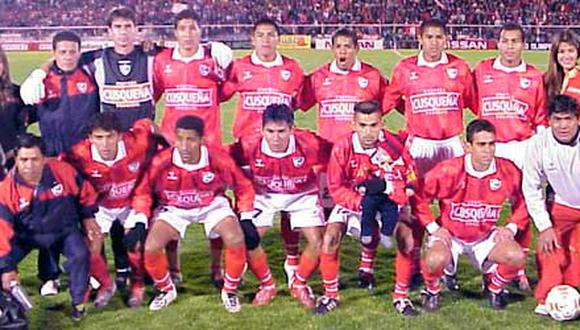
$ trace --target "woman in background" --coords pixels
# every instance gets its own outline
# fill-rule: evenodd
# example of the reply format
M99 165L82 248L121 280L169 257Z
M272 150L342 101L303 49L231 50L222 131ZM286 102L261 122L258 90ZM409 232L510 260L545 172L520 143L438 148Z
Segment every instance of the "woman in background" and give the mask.
M578 36L570 30L565 30L557 33L554 36L550 51L548 70L545 76L546 89L548 100L553 99L556 95L563 94L571 96L580 102L580 68L577 64L580 46Z

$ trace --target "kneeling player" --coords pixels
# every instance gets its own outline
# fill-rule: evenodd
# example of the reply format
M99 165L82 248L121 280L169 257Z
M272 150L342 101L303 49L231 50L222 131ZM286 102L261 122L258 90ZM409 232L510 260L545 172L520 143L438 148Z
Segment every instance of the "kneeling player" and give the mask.
M292 230L299 229L308 242L301 256L297 270L291 280L290 292L300 303L309 308L313 308L315 303L310 287L305 283L317 267L322 241L324 221L323 211L319 203L317 179L313 167L326 165L330 146L311 132L294 129L294 113L288 105L275 104L267 107L262 116L262 134L254 137L243 138L232 148L232 152L240 165L249 167L249 172L257 192L254 204L256 212L254 222L262 237L272 225L276 212L283 211L290 215L290 223ZM254 272L261 282L260 290L253 301L255 305L266 305L276 294L275 286L262 248L258 245L250 246L247 242L249 251L248 258L250 269Z
M150 166L136 189L132 205L135 212L152 218L153 222L145 243L145 267L152 279L158 292L149 306L151 311L164 308L176 299L177 292L168 270L167 260L164 251L171 241L184 237L188 225L194 221L204 224L206 237L221 237L225 245L225 281L221 296L225 308L230 312L239 312L241 307L236 293L246 261L246 251L243 232L224 192L228 186L233 186L238 209L242 212L242 219L250 218L253 211L254 191L251 183L242 173L228 154L219 149L206 146L202 143L204 125L202 120L195 116L184 116L176 122L174 147L164 150L153 158ZM154 204L157 206L153 213L151 209Z
M75 166L79 172L93 184L99 194L99 210L94 216L100 228L100 235L95 235L89 242L91 253L91 275L101 283L94 305L98 308L106 306L118 287L108 273L106 260L101 252L105 235L109 234L115 221L119 219L125 231L124 243L128 250L129 261L131 265L131 291L128 303L131 307L137 307L142 304L144 292L144 273L142 243L145 239L147 223L147 218L143 216L139 217L131 216L131 197L137 181L141 176L149 160L148 153L150 149L152 139L153 125L150 119L141 119L134 124L132 130L121 134L121 124L114 112L105 112L94 115L89 123L88 138L74 146L64 158Z
M503 287L514 279L526 260L524 252L514 238L518 231L525 229L529 221L521 190L521 173L513 163L503 158L495 157L495 128L488 120L474 120L467 127L467 138L469 153L463 156L444 161L427 173L419 192L420 200L418 211L419 220L425 225L430 235L427 241L421 267L426 286L422 293L423 309L430 312L437 310L439 306L439 280L446 268L453 269L458 261L458 257L463 254L468 255L474 266L486 274L485 281L491 307L495 309L504 309L507 304ZM497 226L503 205L508 199L511 203L512 213L506 226ZM434 199L438 199L441 215L436 221L429 207L429 202Z

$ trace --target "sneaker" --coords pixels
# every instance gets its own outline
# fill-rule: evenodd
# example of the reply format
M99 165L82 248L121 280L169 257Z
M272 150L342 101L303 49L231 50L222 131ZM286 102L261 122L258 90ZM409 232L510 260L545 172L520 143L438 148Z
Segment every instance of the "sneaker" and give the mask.
M323 295L324 296L319 297L316 303L316 306L314 310L314 314L317 315L323 315L328 313L334 310L339 306L339 302L337 298L328 297Z
M290 265L287 260L285 260L284 265L284 270L286 274L288 283L288 288L291 288L294 275L298 268L298 266L296 265Z
M240 311L241 309L241 305L238 296L234 293L229 293L222 289L221 294L221 298L224 306L227 311L231 313L236 313Z
M174 285L167 291L158 291L155 295L149 306L150 311L155 311L160 310L166 307L177 298L177 292Z
M425 289L421 291L422 305L423 310L427 312L434 312L438 310L439 308L439 293L435 294L428 291L428 290Z
M102 308L106 306L114 295L117 290L116 282L112 282L111 286L107 288L102 287L97 291L97 295L94 301L94 304L95 308Z
M549 313L545 304L541 303L539 303L534 310L534 313L541 316L549 316Z
M78 304L73 306L71 314L71 319L72 317L73 322L79 322L86 317L86 309L84 304Z
M181 272L172 272L170 275L172 281L175 286L177 286L183 283L183 277Z
M50 296L57 295L59 292L60 283L59 279L54 279L56 280L49 280L45 282L44 283L41 287L40 290L40 295L44 297L46 296Z
M449 275L445 273L441 279L445 286L448 290L453 292L457 292L461 289L460 288L456 274Z
M273 298L277 296L277 291L275 286L267 286L269 287L260 286L252 302L253 306L264 306L270 303Z
M409 298L401 298L393 300L393 304L394 307L398 313L404 316L416 316L419 314L417 310L414 306L412 302Z
M128 285L129 285L130 275L130 271L131 270L128 269L124 270L117 270L116 275L115 281L116 287L120 290L125 290Z
M506 308L507 306L507 295L503 291L498 293L494 293L490 291L488 293L488 297L489 303L491 308L497 310L502 310Z
M290 289L290 294L308 309L312 309L314 308L316 304L312 289L307 285L303 285L305 286L292 286Z
M362 270L358 270L358 284L359 288L361 288L366 289L370 291L374 289L375 285L375 281L374 274L372 273L366 272Z
M132 286L128 301L128 303L129 307L133 308L137 308L141 306L144 300L144 296L145 290L144 286Z

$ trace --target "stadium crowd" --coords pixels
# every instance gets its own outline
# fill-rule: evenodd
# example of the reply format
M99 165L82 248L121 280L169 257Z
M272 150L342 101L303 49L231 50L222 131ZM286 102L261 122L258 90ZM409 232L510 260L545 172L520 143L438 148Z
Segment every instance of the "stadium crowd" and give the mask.
M194 10L183 10L173 16L176 48L137 46L137 15L125 6L107 13L108 35L113 46L80 54L81 37L70 31L61 31L52 38L54 60L31 72L20 88L11 82L6 55L0 51L0 107L6 118L0 131L15 143L0 149L2 164L9 170L0 184L0 268L2 288L16 297L20 286L18 265L34 248L45 252L38 261L41 295L55 295L59 289L59 255L65 255L74 321L85 319L91 289L95 289L94 308L105 308L120 288L127 289L127 306L138 309L145 301L147 277L155 288L149 307L152 312L164 309L176 300L182 277L178 246L192 223L203 224L211 249L210 275L227 312L238 313L242 306L237 290L247 269L260 283L251 304L258 307L269 304L279 293L261 238L274 224L275 215L280 213L288 292L300 305L322 316L340 307L340 245L346 234L360 239L359 287L375 288L374 263L379 245L396 248L392 302L395 311L407 317L420 314L409 294L416 280L423 282L421 305L423 313L439 310L442 286L459 293L458 256L467 254L473 266L482 273L482 290L492 309L506 309L510 296L505 287L514 282L519 291L535 295L537 314L562 320L575 318L580 310L572 304L572 314L562 314L565 306L548 302L555 287L578 294L574 287L580 286L580 163L580 79L578 62L580 42L574 33L565 29L554 36L546 74L523 60L525 34L519 22L503 23L498 35L498 53L471 68L463 58L445 51L448 34L444 21L420 14L417 34L421 47L416 54L400 59L388 79L378 69L358 58L358 33L344 27L332 35L332 60L306 75L297 61L278 52L280 29L275 21L265 17L252 22L252 53L234 60L232 50L220 42L201 43L200 18ZM237 95L232 144L223 144L219 104ZM532 288L525 269L534 227L538 230L536 249L538 284ZM317 132L295 127L294 110L316 111ZM404 115L405 129L395 133L384 128L383 116L394 110ZM102 245L109 234L113 240L117 277L110 276ZM308 282L315 271L320 273L323 291L317 300ZM32 121L39 121L40 137L22 131ZM156 102L164 100L160 126L154 124ZM476 118L464 128L464 111L467 107ZM504 219L502 210L508 203L511 212ZM440 208L437 216L430 208L434 201ZM441 9L454 3L434 2ZM225 193L230 188L235 198L230 200Z

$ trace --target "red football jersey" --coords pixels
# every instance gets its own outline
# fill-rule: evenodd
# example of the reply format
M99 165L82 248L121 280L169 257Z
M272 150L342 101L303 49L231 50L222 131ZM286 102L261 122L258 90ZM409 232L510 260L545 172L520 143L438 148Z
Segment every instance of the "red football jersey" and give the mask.
M223 196L226 189L232 187L236 197L236 205L240 212L253 212L254 192L252 184L244 175L230 156L219 147L202 146L201 157L199 164L183 164L178 152L175 148L166 149L154 157L135 191L132 206L136 212L151 216L151 209L154 205L165 206L171 206L183 209L190 209L199 208L210 205L216 196Z
M154 78L155 94L157 98L163 93L165 105L161 122L161 133L173 144L175 137L175 125L178 119L186 115L195 115L204 120L205 128L205 141L209 144L217 143L221 144L221 127L219 97L219 89L224 77L223 71L212 59L209 46L205 45L200 47L198 51L191 60L181 58L177 49L165 49L154 57Z
M546 97L542 73L531 65L523 64L521 71L507 72L495 67L494 59L486 59L477 64L474 70L474 78L476 95L475 110L479 118L486 119L494 124L496 131L496 138L498 142L522 141L531 137L535 132L536 126L547 126L547 113L545 103Z
M403 184L394 183L396 190L391 197L399 201L407 183L415 180L411 158L404 146L404 138L384 130L381 134L376 149L363 149L356 133L345 136L333 146L327 169L327 179L329 192L336 204L354 211L359 212L362 198L359 192L355 189L359 184L375 175L386 175L373 158L378 150L385 150L391 159L396 162L389 172L389 180L402 182Z
M318 191L318 181L315 172L316 167L326 166L330 152L331 145L313 133L305 130L296 129L290 141L288 150L283 153L275 153L270 150L266 141L262 136L245 137L232 146L231 151L234 158L240 166L249 167L249 175L252 179L257 192L261 194L271 193L282 194L297 194Z
M396 107L400 99L404 97L405 103L404 114L408 133L413 136L436 140L446 139L461 134L463 130L463 108L472 107L473 93L473 85L471 72L467 62L451 54L446 54L443 62L434 67L423 65L418 65L419 56L415 55L404 59L395 66L390 83L386 90L383 101L383 111L388 112Z
M318 103L318 109L317 130L319 135L329 141L333 141L338 137L349 134L352 130L352 122L355 104L360 102L374 100L380 101L384 93L387 82L379 70L366 63L357 62L354 69L347 72L341 72L335 69L331 69L332 63L324 65L311 74L307 79L303 93L301 108L306 110Z
M123 133L121 145L119 147L117 159L108 164L100 156L87 138L74 146L68 153L64 155L64 159L73 165L95 188L99 194L99 205L106 208L118 208L130 206L132 194L137 182L143 172L147 162L148 153L152 140L152 122L148 119L142 119L137 121L129 132Z
M426 174L423 184L418 195L420 207L417 208L417 215L422 223L426 226L435 219L429 207L430 201L434 199L438 200L440 212L439 224L448 230L455 237L466 242L474 242L487 236L494 228L501 215L502 207L506 201L510 201L512 208L512 213L507 221L516 225L518 230L522 230L527 226L529 219L521 188L521 171L510 161L499 157L495 157L495 168L484 174L479 178L470 174L466 163L471 162L470 153L466 155L443 161Z
M264 109L271 104L286 104L294 108L300 102L296 99L300 96L304 78L304 74L298 62L285 56L279 55L280 65L269 67L254 63L250 54L234 61L222 90L224 100L229 98L236 92L240 93L236 106L236 111L233 126L233 135L235 139L260 133L262 128L261 119Z

